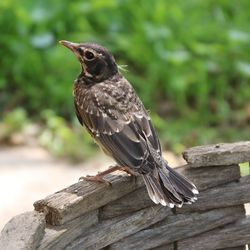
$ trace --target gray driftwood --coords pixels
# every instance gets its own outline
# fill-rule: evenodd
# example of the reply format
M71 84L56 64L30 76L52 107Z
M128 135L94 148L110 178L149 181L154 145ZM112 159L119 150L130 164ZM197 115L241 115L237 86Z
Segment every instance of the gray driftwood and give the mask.
M159 223L159 226L157 226L143 230L133 235L123 239L111 245L110 248L111 250L116 249L130 250L131 249L151 249L158 246L176 241L183 238L195 235L200 232L205 232L212 229L235 221L240 218L244 217L244 209L241 205L237 207L225 208L217 209L202 213L194 213L186 215L176 215L167 217L166 219Z
M189 166L185 166L175 169L185 176L193 181L199 190L203 190L217 186L223 184L237 180L240 178L240 171L239 167L236 163L235 165L224 166L220 166L218 170L218 168L209 167L197 168L190 168Z
M82 215L87 212L100 207L112 201L117 199L126 194L144 185L142 178L131 177L125 174L119 175L110 175L106 178L112 183L112 187L102 183L96 183L92 182L82 181L60 191L34 203L35 210L42 211L46 213L46 220L49 224L54 225L61 225L68 221L69 221ZM123 175L123 178L120 176Z
M194 147L184 151L183 156L184 158L191 167L212 166L226 165L237 164L246 162L250 162L250 141L244 141L246 142L226 143L222 143L214 145L210 145Z
M235 247L230 248L232 247L226 248L220 249L223 250L246 250L246 246L244 245Z
M200 193L197 202L191 205L184 205L181 209L177 208L177 213L183 213L200 210L201 211L207 210L215 208L226 207L231 206L248 203L250 202L250 176L244 176L238 182L234 182L206 190Z
M74 241L66 248L68 249L79 249L82 245L86 249L93 249L93 250L102 248L127 236L135 233L171 215L172 213L170 209L162 206L154 206L138 211L128 216L124 216L113 218L113 219L101 222L98 226L92 228L84 235L81 238Z
M153 248L150 250L175 250L175 248L174 244L166 244L168 245L164 245Z
M225 207L226 205L219 203L217 204L213 202L207 202L207 199L213 199L217 198L210 195L216 188L217 194L222 199L221 202L233 203L232 205L242 204L246 200L250 200L250 192L243 195L242 199L238 199L242 194L238 195L241 191L245 191L248 187L250 190L250 184L246 186L238 187L236 189L237 193L230 190L230 193L224 193L224 187L217 186L223 183L227 183L240 178L240 173L239 168L236 164L231 166L222 166L219 171L215 168L207 168L187 169L185 166L175 169L179 172L185 175L194 181L200 191L201 191L210 187L217 187L213 189L209 189L205 194L201 193L199 200L196 204L200 204L206 206L210 206L210 209L216 207ZM101 208L100 213L100 217L104 219L111 218L117 216L135 211L139 209L147 207L153 204L147 193L146 187L142 187L114 201L109 203ZM184 212L186 208L195 210L197 208L192 206L185 206L179 210ZM229 188L235 188L229 185ZM207 196L207 192L209 193Z
M178 241L178 250L193 250L202 249L204 250L229 248L230 247L236 247L244 245L250 243L250 217L239 220L235 223L226 226L222 228L213 230L194 237Z
M67 245L78 237L85 233L90 227L96 225L98 222L98 210L94 210L89 212L88 212L84 215L77 218L63 225L59 226L49 226L45 229L45 233L43 238L39 245L38 249L40 250L55 249L64 249L66 245Z
M214 249L241 250L244 245L250 242L250 226L249 219L245 219L244 203L250 202L250 176L240 177L238 163L250 160L249 146L250 142L241 143L224 144L194 148L186 151L185 156L189 164L175 169L194 181L200 192L197 202L191 205L184 205L183 208L171 209L153 203L149 198L141 177L133 178L121 172L108 176L107 179L112 183L112 187L102 184L82 181L60 191L34 203L35 211L13 218L4 228L0 237L0 249L36 249L41 250L70 249L126 249L140 250L145 249L162 250L199 249Z

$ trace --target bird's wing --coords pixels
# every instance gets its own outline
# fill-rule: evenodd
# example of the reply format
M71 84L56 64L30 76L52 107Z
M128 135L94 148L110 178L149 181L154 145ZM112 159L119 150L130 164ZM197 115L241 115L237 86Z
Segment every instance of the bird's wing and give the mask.
M85 125L97 142L107 154L113 157L120 165L130 167L142 173L147 173L161 161L161 149L158 137L152 124L149 116L138 98L137 102L140 102L140 108L132 111L134 112L121 112L122 108L112 104L112 98L105 98L102 102L102 107L105 107L105 102L109 108L100 110L92 100L93 99L86 100L86 105L84 105L85 109L79 109L79 105L75 105L76 109L76 113L80 123ZM110 107L114 107L111 111Z
M160 145L158 139L151 122L146 116L140 117L134 115L133 119L129 123L125 124L120 132L109 135L105 134L100 134L100 137L97 139L105 149L107 151L111 154L116 161L123 166L131 167L136 171L143 173L147 173L153 169L154 169L156 165L161 165L161 154Z

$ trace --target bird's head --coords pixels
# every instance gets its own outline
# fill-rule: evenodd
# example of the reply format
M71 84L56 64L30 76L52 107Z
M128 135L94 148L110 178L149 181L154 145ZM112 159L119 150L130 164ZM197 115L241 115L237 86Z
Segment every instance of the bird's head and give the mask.
M81 65L82 69L82 75L90 81L96 82L100 82L105 80L114 75L118 72L118 68L116 64L115 60L112 54L105 48L100 45L92 43L75 43L63 40L60 43L71 50L75 55L78 59Z

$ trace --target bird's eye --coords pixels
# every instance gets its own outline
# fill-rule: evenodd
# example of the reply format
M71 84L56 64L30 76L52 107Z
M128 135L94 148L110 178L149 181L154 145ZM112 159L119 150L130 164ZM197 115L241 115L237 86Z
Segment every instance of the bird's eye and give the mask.
M95 57L94 53L93 53L90 51L86 50L84 53L84 55L85 59L90 60L94 59Z

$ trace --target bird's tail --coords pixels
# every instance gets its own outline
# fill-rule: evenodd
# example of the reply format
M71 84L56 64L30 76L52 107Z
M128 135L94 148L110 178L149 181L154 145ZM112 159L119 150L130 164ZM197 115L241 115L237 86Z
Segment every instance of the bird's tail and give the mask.
M157 204L161 204L164 206L168 206L172 208L175 206L180 207L185 203L191 204L197 200L197 194L199 193L195 185L185 177L178 173L167 165L167 162L164 161L163 167L159 168L155 168L152 172L143 175L147 190L150 197L153 202Z

